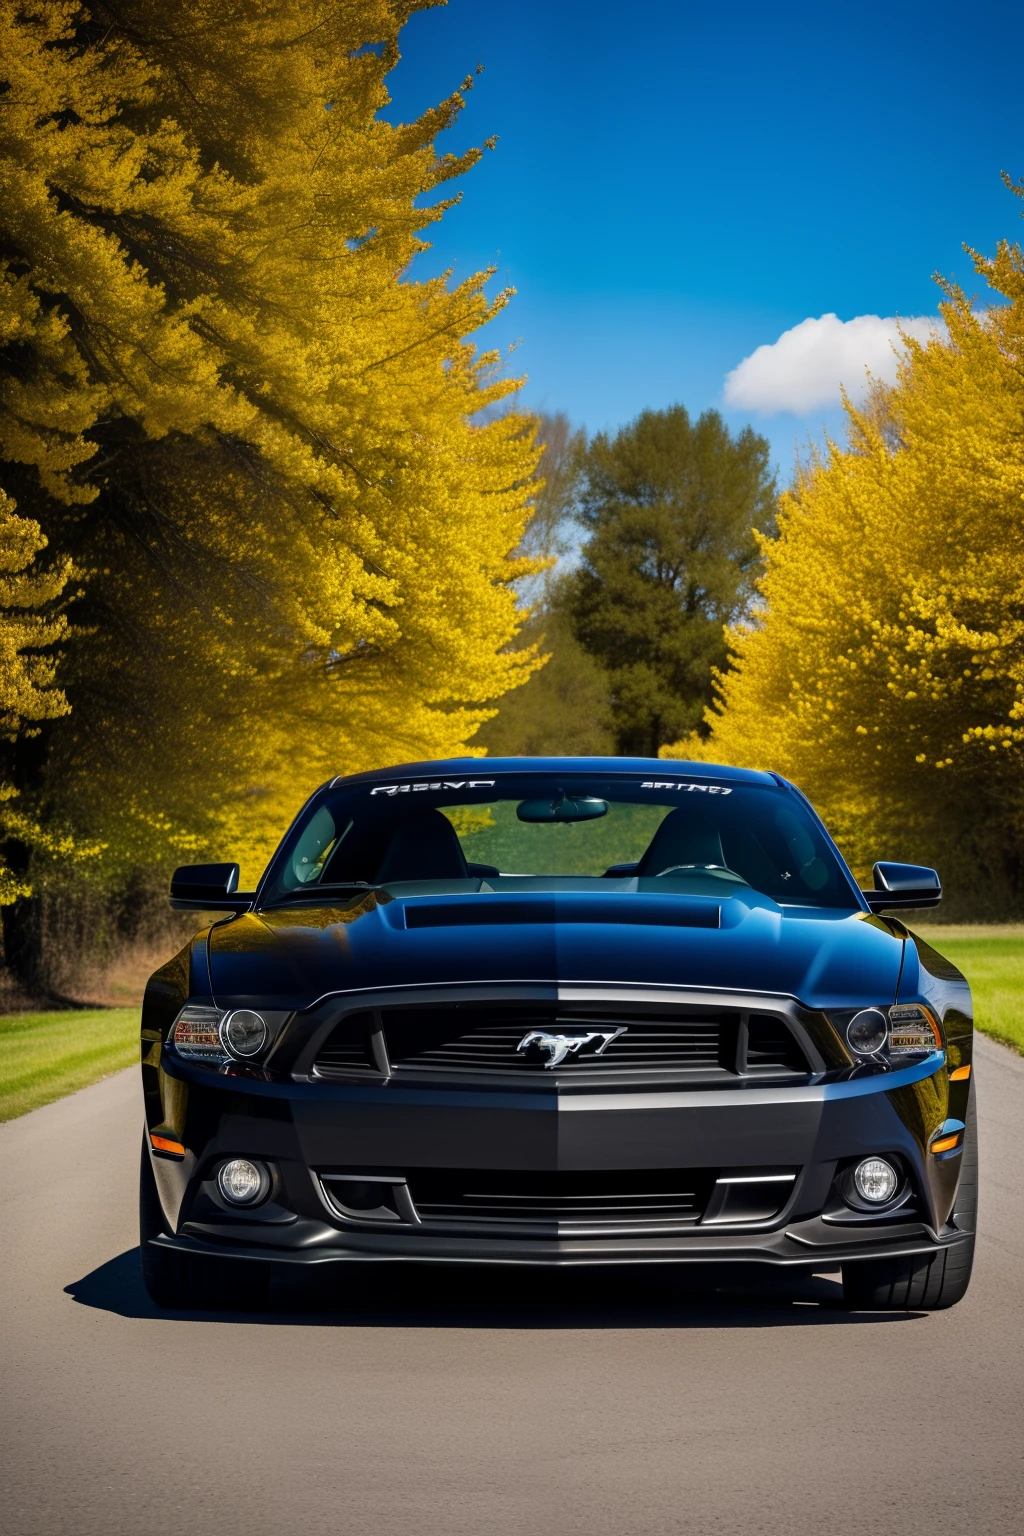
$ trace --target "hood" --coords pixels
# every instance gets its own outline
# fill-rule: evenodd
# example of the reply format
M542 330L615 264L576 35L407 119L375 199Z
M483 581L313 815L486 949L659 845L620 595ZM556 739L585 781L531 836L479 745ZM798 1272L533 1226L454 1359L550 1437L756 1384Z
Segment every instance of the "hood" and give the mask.
M885 921L865 913L781 906L746 890L728 898L613 893L390 897L371 893L354 906L286 905L216 923L208 935L212 991L219 1005L254 1003L281 1009L304 1008L329 993L437 984L508 982L687 986L788 995L813 1008L889 1003L895 1000L904 942Z

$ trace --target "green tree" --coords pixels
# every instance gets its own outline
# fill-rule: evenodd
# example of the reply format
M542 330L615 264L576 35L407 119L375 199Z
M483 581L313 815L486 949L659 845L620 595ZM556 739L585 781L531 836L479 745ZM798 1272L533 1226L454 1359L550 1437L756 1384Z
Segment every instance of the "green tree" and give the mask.
M572 558L579 531L575 518L578 484L587 443L585 430L574 427L564 412L537 415L537 441L543 448L536 475L532 515L519 551L541 562L543 569L519 582L520 594L531 610L516 643L519 647L534 647L545 656L544 664L520 687L504 695L496 716L482 727L476 740L493 756L608 755L615 749L609 721L608 678L599 664L579 645L567 610L565 572L559 568Z
M565 602L578 641L608 674L613 734L620 754L656 755L663 743L697 727L712 696L714 671L726 661L725 627L744 613L760 564L755 529L771 529L776 494L767 441L747 427L734 436L716 411L708 411L694 423L680 405L661 411L646 411L611 438L603 433L593 439L583 459L578 515L587 534L579 567L566 578Z
M496 717L482 727L477 738L491 756L606 756L615 752L610 722L608 677L598 663L579 645L557 583L548 589L543 605L537 608L523 626L520 643L536 647L547 660L521 687L513 690L500 703Z

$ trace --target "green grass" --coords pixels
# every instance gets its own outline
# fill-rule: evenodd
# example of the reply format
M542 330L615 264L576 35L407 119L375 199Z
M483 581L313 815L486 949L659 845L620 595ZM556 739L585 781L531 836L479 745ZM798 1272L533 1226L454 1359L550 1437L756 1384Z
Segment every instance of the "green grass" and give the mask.
M101 1010L14 1014L0 1017L0 1121L6 1121L73 1092L139 1060L139 1008L114 1008Z
M933 925L915 924L915 930L962 971L970 983L974 1000L976 1025L982 1031L1024 1054L1024 924L982 925Z
M448 807L447 814L455 824L468 861L490 864L508 872L601 876L611 864L637 860L672 807L612 802L606 815L591 822L530 824L518 821L515 801L496 801L484 806ZM482 811L490 823L472 830L473 821L480 819ZM459 826L463 817L470 825Z

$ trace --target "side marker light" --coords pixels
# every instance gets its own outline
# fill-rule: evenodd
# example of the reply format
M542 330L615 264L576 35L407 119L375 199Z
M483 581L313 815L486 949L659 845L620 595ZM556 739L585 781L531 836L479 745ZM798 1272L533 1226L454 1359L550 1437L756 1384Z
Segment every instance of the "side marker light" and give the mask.
M971 1065L968 1064L957 1068L949 1074L949 1081L961 1081L969 1079L971 1072Z
M961 1141L963 1132L957 1132L951 1135L943 1137L931 1144L930 1150L932 1154L938 1154L950 1151L957 1147Z
M163 1136L151 1133L150 1138L153 1149L184 1158L186 1148L180 1142Z

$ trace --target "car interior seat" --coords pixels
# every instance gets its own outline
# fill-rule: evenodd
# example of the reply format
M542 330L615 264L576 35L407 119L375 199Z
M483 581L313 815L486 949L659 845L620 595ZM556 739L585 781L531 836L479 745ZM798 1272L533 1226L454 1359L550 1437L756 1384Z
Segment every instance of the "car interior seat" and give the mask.
M636 875L641 878L657 876L676 866L726 866L719 826L704 807L686 804L673 809L660 825L636 868Z
M426 809L403 818L394 828L383 857L372 879L377 884L402 881L468 879L468 869L457 835L450 821L437 809Z

